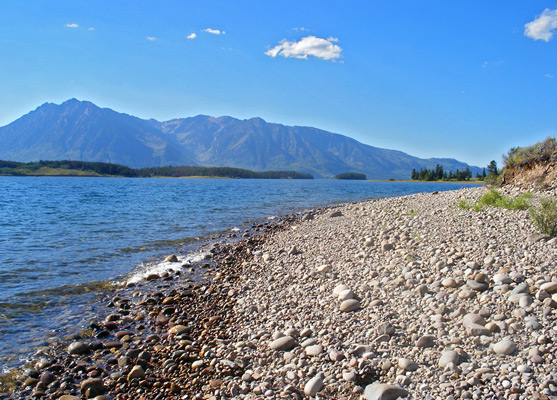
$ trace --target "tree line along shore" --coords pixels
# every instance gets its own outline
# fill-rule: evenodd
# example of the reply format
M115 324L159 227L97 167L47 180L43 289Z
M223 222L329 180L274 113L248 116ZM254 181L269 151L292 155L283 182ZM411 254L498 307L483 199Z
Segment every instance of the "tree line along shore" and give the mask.
M59 161L42 161L26 163L0 160L0 175L11 176L95 176L118 177L131 177L135 178L146 177L210 177L256 179L314 179L311 174L292 171L254 171L243 169L227 167L170 166L139 168L131 168L123 165L99 162L73 161L69 160Z

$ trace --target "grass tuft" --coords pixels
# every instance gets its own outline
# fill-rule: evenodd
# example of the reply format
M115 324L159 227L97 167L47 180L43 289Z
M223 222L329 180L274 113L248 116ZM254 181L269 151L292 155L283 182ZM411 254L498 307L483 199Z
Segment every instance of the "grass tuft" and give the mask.
M541 203L540 207L534 207L530 208L529 213L534 225L538 228L540 232L552 236L557 236L557 197L541 199L540 202Z
M528 193L522 194L514 198L505 196L492 188L488 193L484 194L475 204L471 204L466 200L460 200L457 206L461 209L479 211L485 207L498 207L513 210L519 210L526 209L530 207L529 199L532 198L532 194Z

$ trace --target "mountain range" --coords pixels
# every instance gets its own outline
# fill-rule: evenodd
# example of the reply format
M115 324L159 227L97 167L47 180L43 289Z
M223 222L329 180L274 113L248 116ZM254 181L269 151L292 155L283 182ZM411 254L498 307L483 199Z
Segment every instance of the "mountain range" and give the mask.
M343 172L358 172L366 174L369 179L410 179L411 169L432 168L439 164L449 171L464 170L468 165L455 159L445 158L420 159L400 151L379 148L364 144L348 137L311 127L289 126L266 122L260 118L241 120L226 116L216 118L204 115L161 122L153 119L145 120L106 108L101 108L90 102L71 99L61 104L45 103L36 109L0 129L0 159L25 162L43 160L68 160L109 162L134 167L177 165L200 166L226 166L260 171L279 170L294 170L312 174L316 177L329 178ZM472 173L481 172L480 168L469 166Z

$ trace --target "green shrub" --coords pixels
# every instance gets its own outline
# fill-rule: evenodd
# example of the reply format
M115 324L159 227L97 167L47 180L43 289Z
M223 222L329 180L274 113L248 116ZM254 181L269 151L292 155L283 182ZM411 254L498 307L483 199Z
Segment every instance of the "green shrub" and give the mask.
M484 183L489 186L492 186L496 184L497 183L498 175L494 173L490 173L484 180Z
M532 198L532 194L526 193L513 198L504 196L496 190L492 189L488 193L484 194L475 204L469 204L466 200L462 200L458 203L458 207L468 210L471 209L475 211L479 211L484 207L488 206L495 207L499 207L512 210L517 210L526 209L530 207L528 199Z
M466 200L463 199L459 201L458 206L460 208L466 210L472 209L474 207Z
M547 137L544 142L539 142L531 146L525 147L519 147L511 148L507 154L503 156L506 168L527 163L531 161L548 159L553 153L557 151L557 140L552 137Z
M553 198L549 198L541 199L540 204L541 202L541 207L532 207L529 211L530 216L534 224L538 228L541 233L547 234L551 236L557 236L557 198L555 197Z

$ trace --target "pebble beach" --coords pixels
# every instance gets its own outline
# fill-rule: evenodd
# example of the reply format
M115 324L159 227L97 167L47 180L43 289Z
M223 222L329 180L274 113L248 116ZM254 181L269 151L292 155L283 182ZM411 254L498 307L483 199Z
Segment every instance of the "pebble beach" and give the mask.
M181 273L177 257L177 269L116 291L110 300L111 314L94 322L80 334L41 350L16 380L18 386L4 398L83 399L369 399L557 399L557 239L538 234L526 211L487 207L478 212L457 207L459 200L476 201L487 191L484 187L372 200L306 211L266 227L263 234L246 237L238 243L213 247L211 261L200 267L206 279L192 282ZM533 203L553 193L534 193Z

